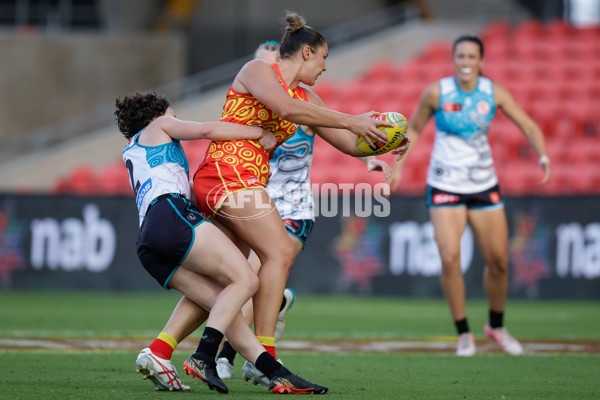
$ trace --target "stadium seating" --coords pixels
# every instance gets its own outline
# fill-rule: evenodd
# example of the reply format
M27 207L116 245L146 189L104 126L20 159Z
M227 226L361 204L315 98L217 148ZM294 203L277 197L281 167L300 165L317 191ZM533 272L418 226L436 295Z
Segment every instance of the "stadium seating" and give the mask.
M109 193L112 195L133 195L133 190L132 192L129 176L122 162L119 159L119 162L107 167L100 171L98 185L98 194Z
M70 175L56 182L52 191L55 194L91 195L97 193L97 188L98 182L97 173L91 165L82 165L75 168L71 171Z
M512 27L506 22L491 23L481 35L486 47L484 73L507 88L519 103L539 125L545 134L553 168L553 182L545 188L538 184L544 175L537 164L537 157L519 129L500 112L492 124L490 138L498 175L505 192L512 195L533 194L567 194L600 193L600 156L595 149L600 149L600 118L595 110L600 108L600 28L575 29L561 20L543 24L535 20L529 20ZM365 93L361 98L370 98L374 109L385 111L396 110L410 117L417 104L420 93L427 84L453 73L450 58L450 43L434 42L419 55L403 63L396 64L385 60L377 62L358 79L369 83L371 91L378 95ZM424 142L433 140L433 128L424 130L415 149L406 161L400 193L413 193L416 187L423 190L431 146L423 149ZM332 168L347 176L351 160L333 152L328 154L338 162L327 161L327 176L317 173L321 166L322 159L315 159L313 181L321 184L321 179L335 180ZM390 102L392 92L400 93ZM325 91L335 90L328 86ZM320 86L315 89L320 94Z

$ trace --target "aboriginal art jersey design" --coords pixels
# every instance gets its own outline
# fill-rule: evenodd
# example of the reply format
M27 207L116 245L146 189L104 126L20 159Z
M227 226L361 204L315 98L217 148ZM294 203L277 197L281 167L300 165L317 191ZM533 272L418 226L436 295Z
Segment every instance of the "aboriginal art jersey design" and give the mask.
M188 162L183 149L178 140L155 146L145 146L137 143L141 130L127 144L123 152L123 159L129 175L131 186L135 193L139 217L139 226L143 222L149 205L152 200L163 194L170 193L179 193L190 199L189 169Z
M464 92L459 86L454 76L444 78L439 81L440 93L438 108L434 114L436 126L436 134L428 172L427 184L443 190L458 193L474 193L484 191L498 183L488 140L489 127L496 111L496 106L493 89L493 83L489 78L479 77L476 88L471 92Z
M295 134L288 140L277 148L270 161L271 176L267 190L283 219L309 219L314 220L313 207L313 199L310 178L310 173L313 156L314 135L307 134L300 126Z
M221 121L230 122L247 125L258 125L272 132L280 145L292 136L298 128L297 124L284 120L250 94L239 93L230 88L227 94ZM211 142L200 170L204 164L217 162L227 164L234 167L239 174L244 175L243 169L252 173L260 185L265 186L269 180L269 160L276 149L272 149L268 154L256 140L237 140L224 142ZM272 64L272 67L278 75L281 84L291 97L307 101L306 91L302 88L297 86L294 90L289 89L282 78L277 64Z

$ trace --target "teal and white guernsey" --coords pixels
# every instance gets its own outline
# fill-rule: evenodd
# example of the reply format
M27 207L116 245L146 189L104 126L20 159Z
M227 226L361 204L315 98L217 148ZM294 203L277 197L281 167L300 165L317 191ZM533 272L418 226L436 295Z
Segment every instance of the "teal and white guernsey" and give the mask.
M496 104L494 98L493 83L490 79L480 76L476 87L472 92L466 93L458 86L455 77L447 77L439 80L440 94L438 109L434 114L436 126L436 134L428 172L427 184L445 191L457 193L477 193L488 189L498 183L488 139L489 128L496 111Z
M313 209L313 199L310 178L310 173L313 155L314 135L307 134L300 126L295 134L289 139L276 149L270 161L270 170L272 174L266 189L270 195L283 219L309 219L314 220Z
M145 146L137 143L141 130L127 144L123 152L123 160L128 171L132 188L135 193L139 216L139 226L143 222L149 205L152 200L163 194L170 193L180 193L190 200L189 168L188 161L178 139L158 146Z

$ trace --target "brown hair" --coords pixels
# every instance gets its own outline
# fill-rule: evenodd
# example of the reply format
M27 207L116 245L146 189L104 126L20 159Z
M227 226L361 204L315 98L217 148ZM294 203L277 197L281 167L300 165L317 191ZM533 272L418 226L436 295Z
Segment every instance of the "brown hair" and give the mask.
M285 17L285 21L287 22L286 30L281 40L280 51L280 56L282 60L294 54L303 47L307 45L310 47L311 51L315 52L320 47L326 44L324 37L318 32L306 24L304 17L294 12L288 11Z
M463 35L459 37L454 41L452 49L452 54L454 54L456 50L457 45L462 42L471 42L477 44L479 48L480 57L483 59L484 53L484 46L482 41L478 36L471 34L466 34L468 35Z
M122 134L128 139L132 138L135 134L145 127L156 117L164 115L170 104L169 100L165 96L159 95L153 92L149 93L138 93L132 95L126 96L122 99L117 97L115 104L117 110L113 113L117 118L117 124Z

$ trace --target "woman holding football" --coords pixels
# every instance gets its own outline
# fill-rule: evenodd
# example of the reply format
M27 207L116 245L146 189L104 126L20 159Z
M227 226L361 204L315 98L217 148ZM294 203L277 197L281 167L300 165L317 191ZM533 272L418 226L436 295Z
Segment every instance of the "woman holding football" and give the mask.
M285 286L296 252L273 202L265 189L269 178L269 161L274 150L267 152L253 140L240 140L227 142L212 142L202 163L194 175L194 190L199 208L231 231L231 238L242 248L252 249L261 261L259 274L260 286L253 299L255 333L268 351L275 357L274 331ZM376 112L355 116L329 110L315 93L299 86L300 82L311 86L325 69L325 60L328 54L327 44L321 34L306 25L302 17L294 13L288 13L286 31L281 42L280 61L271 65L261 60L250 61L240 70L228 92L221 120L246 125L260 125L272 132L280 144L292 136L300 125L310 126L325 137L340 138L347 134L363 137L370 142L375 141L387 142L387 136L376 128L392 124L372 119ZM347 141L343 151L353 155L364 156L355 148L355 140Z
M484 328L485 334L497 342L505 353L519 356L523 350L521 344L504 328L503 319L508 287L508 230L502 197L494 167L487 135L495 112L499 107L520 128L539 157L539 163L544 173L540 184L547 184L551 177L550 161L547 155L544 137L539 127L515 101L510 93L502 86L481 75L483 60L483 44L477 36L460 36L453 44L453 61L456 74L429 85L423 92L418 106L409 123L407 134L415 145L422 129L431 116L435 116L436 134L427 177L427 204L442 262L441 283L458 335L457 356L473 356L476 352L475 342L467 322L464 281L460 263L460 240L467 223L471 226L486 264L483 281L489 305L489 321ZM393 192L400 182L402 167L407 158L396 161L389 181Z

